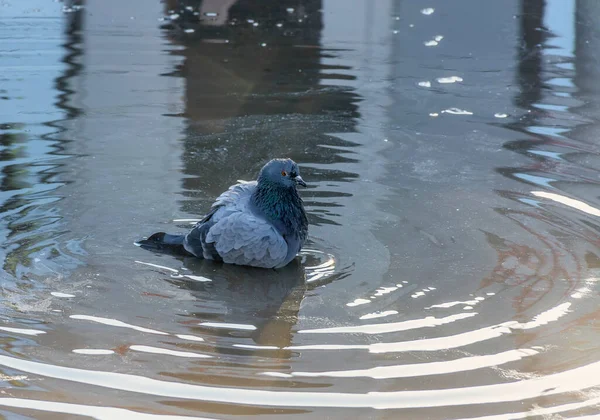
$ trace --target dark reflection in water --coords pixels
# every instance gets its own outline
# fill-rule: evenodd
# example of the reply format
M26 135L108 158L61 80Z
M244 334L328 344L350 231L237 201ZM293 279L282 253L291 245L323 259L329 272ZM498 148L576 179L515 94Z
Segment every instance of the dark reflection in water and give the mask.
M226 310L228 322L245 326L251 318L252 324L249 330L242 329L233 335L250 337L257 344L287 347L291 342L291 328L296 322L298 310L306 287L304 269L297 260L282 270L253 270L191 259L186 259L184 266L195 276L209 275L213 281L208 283L204 283L185 278L170 281L182 288L189 290L198 302L202 302L197 311L190 314L195 320L182 322L188 324L197 324L196 319L209 323L214 320L221 320ZM201 323L194 327L190 327L190 331L201 335L208 332L219 335L219 331ZM223 330L223 338L228 337L232 332ZM230 347L235 341L230 344L222 343L223 347Z
M211 2L170 2L165 5L167 10L184 11L177 20L164 26L170 39L185 47L180 53L186 58L177 73L186 79L185 112L187 127L183 143L184 184L185 196L191 198L183 203L183 210L192 213L208 206L213 198L243 175L243 179L254 179L263 162L274 156L288 156L301 163L332 164L353 161L344 153L322 152L324 145L345 149L354 147L353 143L326 135L326 131L341 132L354 131L358 97L349 87L328 86L327 77L338 78L335 74L323 74L322 56L329 54L319 46L321 28L321 0L284 2L230 2L223 6L216 19L203 14L219 6ZM308 207L315 208L308 213L312 224L335 223L333 210L338 204L323 202L320 198L340 197L348 194L332 191L309 192L305 195ZM302 171L314 184L324 181L350 181L358 175L337 170L315 171L308 167ZM200 11L197 16L185 7ZM184 32L194 29L191 35Z
M542 83L541 77L543 56L543 44L547 36L547 28L545 28L543 23L545 0L521 0L520 31L520 38L522 43L519 47L518 56L517 76L519 85L519 92L515 101L519 107L526 110L531 109L531 105L541 99Z
M45 121L36 116L22 122L13 121L2 124L1 134L2 140L2 176L0 184L1 198L0 212L3 216L5 234L2 247L3 253L3 270L17 281L17 287L21 289L35 288L36 284L32 280L38 281L50 275L61 275L79 264L78 259L82 252L78 241L61 241L60 237L67 229L62 221L62 217L54 205L61 199L59 188L71 181L63 176L64 168L63 159L67 158L66 144L73 140L63 137L66 129L63 123L80 115L80 110L68 102L72 91L68 81L81 71L83 14L80 10L65 17L64 22L50 21L49 27L64 23L64 42L53 38L65 51L65 55L56 61L64 64L64 69L52 82L57 92L56 98L46 98L54 103L38 103L35 88L27 92L30 96L17 98L26 106L17 108L17 114L26 115L46 112L45 105L55 109L51 112L55 120ZM44 73L41 77L31 68L24 65L20 73L18 60L14 71L7 74L4 85L16 92L23 91L23 77L33 79L32 86L36 83L46 82ZM18 46L21 39L28 39L26 34L23 38L16 37L17 48L10 51L18 58L27 59L27 52L21 57ZM28 32L28 27L36 22L33 18L17 31ZM6 284L5 294L13 291L12 285ZM33 32L32 41L41 35ZM43 39L37 39L38 42L48 42Z
M539 116L532 106L542 99L543 84L542 75L542 66L544 53L543 44L547 31L543 24L545 0L521 0L520 30L521 42L518 50L517 81L519 89L514 101L523 114L515 121L509 122L506 126L524 134L527 138L523 140L519 140L508 142L503 145L506 149L531 157L542 163L548 160L542 156L530 154L530 150L538 144L542 147L551 140L541 135L537 135L532 140L532 134L528 131L528 127L535 126ZM508 177L520 181L527 181L526 179L514 177L514 173L523 170L515 168L500 168L499 172ZM531 168L533 172L536 168Z

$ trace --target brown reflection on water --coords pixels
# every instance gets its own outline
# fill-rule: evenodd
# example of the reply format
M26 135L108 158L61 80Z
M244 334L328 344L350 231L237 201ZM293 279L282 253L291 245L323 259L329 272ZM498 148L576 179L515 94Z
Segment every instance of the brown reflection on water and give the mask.
M570 252L556 243L551 243L551 238L546 239L534 232L530 232L545 245L545 249L536 248L511 241L486 231L486 236L490 246L496 250L498 260L490 275L482 280L481 287L485 288L494 283L499 283L509 288L517 286L519 291L518 295L513 298L513 306L517 319L524 320L523 315L550 293L555 292L557 282L566 282L571 285L553 298L560 301L566 297L574 290L577 284L576 280L582 275L582 270L576 254ZM576 268L574 272L569 272L564 268L574 264ZM514 221L524 229L530 231L523 222Z

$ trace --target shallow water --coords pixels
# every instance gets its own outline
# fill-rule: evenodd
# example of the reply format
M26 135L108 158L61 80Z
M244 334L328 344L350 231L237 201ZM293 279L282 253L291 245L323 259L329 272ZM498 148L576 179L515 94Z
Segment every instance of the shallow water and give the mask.
M600 264L599 88L600 8L594 0L451 1L352 0L238 1L91 1L84 5L36 0L0 2L0 222L3 302L0 313L0 414L9 419L39 418L220 419L257 415L278 418L468 419L591 418L600 414L599 288ZM157 231L184 231L207 210L217 195L238 179L252 179L267 159L287 155L298 162L310 187L302 192L310 218L310 242L296 262L279 271L235 267L149 252L134 246L134 241Z

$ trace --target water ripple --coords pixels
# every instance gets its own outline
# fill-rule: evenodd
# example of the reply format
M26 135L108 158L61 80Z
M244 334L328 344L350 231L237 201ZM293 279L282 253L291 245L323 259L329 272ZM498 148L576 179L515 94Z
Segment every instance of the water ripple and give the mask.
M92 316L84 315L71 315L70 317L71 319L84 320L89 321L120 328L126 328L138 331L152 334L165 335L170 335L164 332L142 327L137 326L133 325L117 320L108 318Z
M404 378L455 373L497 366L511 362L517 361L527 357L534 356L540 352L534 349L519 349L517 350L510 350L496 354L466 357L458 359L438 362L382 366L366 369L314 372L302 372L298 371L287 374L279 372L265 372L261 374L270 376L293 377L342 377L346 378L365 377L377 379Z
M541 395L548 396L584 390L600 385L600 362L591 363L577 368L532 379L501 384L434 390L377 392L359 393L325 392L302 392L274 391L194 385L163 381L135 375L72 368L29 361L7 356L0 356L0 365L32 374L119 390L165 397L251 405L287 407L365 407L382 409L440 407L470 404L485 404L527 400Z
M36 411L84 416L88 416L98 420L112 420L118 418L125 418L133 420L212 420L205 417L195 417L171 415L148 414L121 408L96 406L39 400L2 397L0 400L0 406L18 408L30 409Z
M412 320L393 323L371 324L352 326L315 329L303 330L299 330L298 333L313 334L329 334L352 333L375 334L379 334L404 331L422 328L428 328L435 327L454 322L459 320L474 317L477 313L461 313L448 316L443 318L427 317L423 319Z

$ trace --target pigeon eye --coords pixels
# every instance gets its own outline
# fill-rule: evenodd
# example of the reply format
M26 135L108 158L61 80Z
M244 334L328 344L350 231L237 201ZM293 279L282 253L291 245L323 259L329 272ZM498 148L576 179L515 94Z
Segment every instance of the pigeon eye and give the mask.
M282 170L281 173L281 175L285 177L286 175L287 177L287 172L284 170Z

